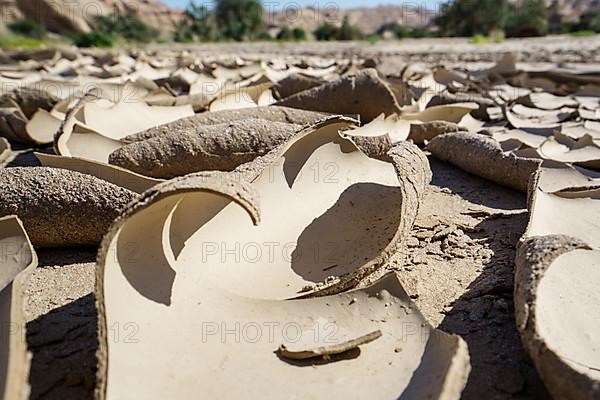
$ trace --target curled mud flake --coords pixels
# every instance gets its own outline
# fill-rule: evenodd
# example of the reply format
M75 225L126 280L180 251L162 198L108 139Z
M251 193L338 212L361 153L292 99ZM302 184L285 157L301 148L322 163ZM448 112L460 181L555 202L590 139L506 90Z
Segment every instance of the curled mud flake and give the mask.
M42 167L30 168L17 167L0 169L0 215L17 215L23 222L33 244L40 247L94 246L99 244L104 234L112 222L126 205L137 196L134 192L89 175L67 170Z
M388 153L388 162L368 157L339 132L354 126L354 121L336 116L304 130L265 156L269 163L253 163L245 168L248 177L216 172L191 174L154 186L128 207L106 234L98 257L98 292L100 344L97 395L99 399L118 397L130 392L136 374L123 374L134 361L151 384L136 387L136 396L147 399L169 397L186 398L201 390L209 396L232 398L259 395L268 381L274 397L284 397L291 390L307 397L322 395L322 385L334 378L341 384L330 387L335 397L353 396L366 390L376 398L423 397L458 399L470 370L467 347L460 338L434 330L412 304L395 275L389 275L369 287L344 293L384 264L391 252L411 229L423 191L431 176L425 155L411 143L399 142ZM134 318L140 326L138 346L130 346L107 339L108 327L121 320ZM317 352L331 360L290 360L285 363L273 356L274 344L282 343L293 353ZM206 331L220 326L236 326L236 321L251 340L224 340ZM264 244L297 243L293 248L273 248L270 256L257 258L257 248ZM402 354L394 352L407 323L424 333L405 338ZM240 257L221 257L221 250L236 248L235 244L251 244L251 248L240 246ZM314 385L304 385L296 379L298 368L290 368L290 363L302 368ZM232 389L231 382L241 370L250 378ZM167 340L166 332L175 325L181 334L176 341ZM131 242L140 246L132 260L125 249ZM247 330L271 326L272 332L255 335ZM297 297L306 286L317 289L306 298ZM295 349L293 335L302 335L302 347ZM226 355L228 368L216 368L221 362ZM315 166L327 167L331 162L335 168L322 171ZM359 375L366 377L360 383L351 377ZM198 341L197 332L205 332L204 339ZM315 253L315 244L327 244ZM343 356L344 363L329 362ZM204 363L194 362L201 353ZM147 358L150 348L156 357ZM118 299L129 299L126 306ZM174 379L159 379L167 375Z
M0 247L1 251L0 264L0 322L7 330L7 335L0 345L3 356L0 362L0 393L6 398L21 400L28 399L30 394L29 375L31 355L28 351L25 328L27 319L25 309L28 299L27 287L30 278L37 265L37 256L19 218L15 216L0 217Z
M366 69L358 72L354 75L345 76L336 81L319 86L293 95L275 104L300 109L347 115L355 114L360 115L362 121L366 123L375 119L382 113L388 115L400 113L400 106L393 92L386 82L380 79L375 70L371 69Z
M126 145L114 151L109 157L110 163L127 169L139 174L157 178L171 178L195 172L212 170L231 171L241 165L267 153L282 144L303 127L281 122L275 122L259 119L246 119L223 124L198 127L195 132L174 132Z
M338 343L317 347L307 347L311 345L309 342L304 345L298 343L286 345L282 344L277 351L280 356L284 358L296 360L303 360L318 357L323 357L324 360L328 361L332 355L344 353L357 348L362 345L369 343L381 337L382 333L380 329L352 339L348 339L342 343Z
M216 125L233 122L241 120L256 119L260 119L275 122L286 123L305 126L311 125L324 118L328 115L327 113L308 111L285 107L277 106L265 106L260 107L200 113L196 115L154 127L142 132L124 138L124 142L129 143L143 140L172 133L195 133L199 129L203 128L207 125Z
M34 153L37 158L44 167L58 168L82 173L83 174L91 175L118 186L140 194L157 184L164 181L161 179L157 179L144 176L117 166L95 161L74 157L68 157L45 154L46 153Z
M6 165L11 162L14 157L14 154L11 148L11 146L9 142L4 138L0 138L0 167L4 167Z
M430 142L427 147L435 157L453 164L466 171L506 186L525 192L527 191L530 178L537 170L541 162L537 160L519 157L512 154L506 154L498 143L493 139L485 135L460 132L442 135L437 137Z

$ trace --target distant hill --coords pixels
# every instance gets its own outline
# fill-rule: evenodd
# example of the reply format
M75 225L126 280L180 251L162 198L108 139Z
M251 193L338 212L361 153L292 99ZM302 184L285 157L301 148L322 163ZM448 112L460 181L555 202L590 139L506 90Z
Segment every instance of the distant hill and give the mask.
M96 15L109 15L116 10L123 12L131 11L137 13L143 22L163 32L173 32L183 17L182 10L173 9L158 0L79 0L75 1L69 0L0 0L0 11L2 23L10 22L24 17L35 20L45 25L48 30L59 33L71 31L78 32L88 32L93 30L93 20Z
M401 6L386 5L382 6L348 9L300 8L291 8L270 14L265 14L265 21L272 30L286 26L293 28L300 28L307 32L313 32L325 21L339 26L347 14L351 22L356 25L365 33L373 33L383 26L397 23L409 27L420 27L432 25L437 10L417 8L413 6Z

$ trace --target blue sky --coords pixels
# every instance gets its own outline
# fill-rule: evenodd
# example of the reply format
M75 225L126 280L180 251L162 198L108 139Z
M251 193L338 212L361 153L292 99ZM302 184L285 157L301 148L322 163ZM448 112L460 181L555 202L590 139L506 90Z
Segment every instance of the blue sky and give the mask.
M294 3L302 5L319 5L324 8L329 3L333 3L337 4L342 8L349 8L363 6L372 6L384 4L395 4L410 3L425 4L431 8L441 0L416 0L412 1L408 0L382 0L384 1L372 0L263 0L263 3L270 3L272 4L279 3L283 6L287 4ZM184 8L188 4L188 0L160 0L163 2L174 7ZM211 3L211 0L197 0L198 4L205 3Z

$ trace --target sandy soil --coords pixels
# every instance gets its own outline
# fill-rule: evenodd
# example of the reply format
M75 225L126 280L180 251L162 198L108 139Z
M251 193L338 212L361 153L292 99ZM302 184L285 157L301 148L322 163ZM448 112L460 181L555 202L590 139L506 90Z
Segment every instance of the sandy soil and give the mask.
M430 157L434 178L427 192L411 237L381 272L396 270L411 296L429 320L446 331L462 335L471 349L472 372L463 395L464 400L498 399L544 399L548 396L534 368L523 351L514 321L512 296L515 244L524 231L527 217L525 196L470 175ZM30 283L28 310L32 317L28 325L28 345L33 354L30 382L32 386L32 399L82 400L91 398L95 384L96 312L94 301L94 249L83 250L41 251L39 267Z

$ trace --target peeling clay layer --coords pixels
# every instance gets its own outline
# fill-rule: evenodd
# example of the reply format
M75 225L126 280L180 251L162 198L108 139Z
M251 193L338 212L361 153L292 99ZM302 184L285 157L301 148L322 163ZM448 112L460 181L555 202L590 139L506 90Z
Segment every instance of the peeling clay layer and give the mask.
M10 143L4 138L0 137L0 167L3 167L11 161L13 157L13 155Z
M190 117L185 118L131 135L123 139L123 142L128 143L140 141L160 136L175 134L191 134L196 133L207 125L218 125L241 120L254 119L260 119L269 121L299 125L311 125L317 121L327 116L328 113L299 110L293 108L277 106L265 106L242 109L200 113Z
M567 166L542 167L532 180L529 195L530 220L526 232L519 245L516 261L515 282L515 312L517 325L525 348L533 360L547 388L554 398L573 400L585 398L596 398L600 396L600 344L597 333L600 328L600 320L596 317L600 301L596 285L600 280L600 253L597 248L599 227L596 218L599 187L579 171ZM557 190L549 191L553 186Z
M536 172L541 162L537 160L521 158L511 154L505 154L498 143L490 137L480 134L460 132L445 134L435 138L426 146L432 154L441 160L449 162L466 171L500 184L520 191L527 192L530 177Z
M281 398L292 392L304 397L320 397L325 386L333 398L353 397L368 382L371 395L381 399L414 398L459 399L470 370L467 347L459 337L432 329L405 293L395 276L388 276L370 287L333 296L289 300L303 284L320 276L319 266L312 259L302 267L302 258L291 256L295 261L260 259L246 265L247 260L232 262L219 256L196 265L205 240L226 244L270 241L273 234L282 242L297 240L299 247L307 233L318 243L339 239L341 247L351 232L355 251L340 247L340 254L349 257L339 266L355 266L354 273L362 274L385 259L385 253L411 228L422 191L431 177L425 156L412 144L402 143L389 152L394 164L368 158L338 132L350 123L342 118L330 120L297 135L268 158L272 174L268 178L258 170L248 183L236 174L218 173L193 174L157 185L131 204L106 234L99 253L97 286L100 338L97 399L116 398L130 393L135 374L125 373L133 362L148 380L148 385L136 386L136 395L145 398L191 398L201 390L206 396L225 398L255 397L263 394L266 383L273 398ZM261 334L256 342L217 339L193 340L207 320L220 325L274 322L278 325L294 324L300 328L306 347L291 342L276 328L273 337ZM324 331L332 323L336 328L336 338L347 347L326 350L327 358L293 361L279 358L276 350L285 346L304 354L312 348L328 348L323 335L316 344L311 327ZM133 318L139 326L139 347L109 340L107 326ZM315 161L339 163L338 181L305 180ZM371 239L391 227L397 231L373 252ZM119 249L133 242L140 246L136 260L129 260ZM402 338L402 325L418 325L421 334ZM393 211L394 221L371 215L363 222L360 212L367 209L381 216ZM352 227L329 223L326 213L334 213L336 222L352 221ZM179 331L178 341L163 340L174 327ZM338 291L352 288L347 277L334 289ZM215 368L226 353L228 368ZM326 275L345 273L329 266ZM305 283L292 280L296 274L304 274ZM369 231L355 228L368 220ZM159 378L166 375L174 377L168 380ZM329 385L333 378L340 384ZM296 207L301 200L306 207ZM151 350L156 357L146 357Z
M17 215L22 221L34 246L49 247L93 246L98 244L112 222L126 205L136 197L135 193L92 176L62 169L39 167L35 168L8 168L0 169L0 185L3 189L0 193L0 216Z
M515 291L515 310L518 328L521 334L524 346L530 354L548 389L555 399L592 399L600 396L600 375L597 370L589 370L599 365L578 364L576 360L585 358L586 352L591 359L600 349L596 340L595 346L587 342L594 339L598 330L598 320L594 316L595 311L589 311L584 314L567 308L569 302L576 302L578 309L597 310L598 303L593 303L593 295L585 292L566 296L567 284L573 289L574 283L568 277L587 280L594 278L597 274L586 273L582 276L585 265L595 258L597 264L599 253L590 249L588 245L574 238L561 235L553 235L541 237L533 237L520 244L516 260ZM558 269L555 273L564 274L559 283L546 291L540 291L550 267ZM571 258L560 264L560 260L567 256ZM579 352L581 347L585 347L584 353ZM561 308L568 314L562 315Z
M51 140L51 136L37 132L32 135L29 124L35 117L37 113L47 113L58 103L59 99L49 92L33 87L28 87L18 86L12 91L1 96L0 99L0 129L1 135L6 137L11 140L22 144L33 145L48 144ZM36 126L34 130L44 130L46 126Z
M4 327L6 336L0 343L0 394L3 399L26 400L30 397L29 375L31 356L27 349L25 304L28 298L26 291L30 277L37 265L37 256L19 218L12 216L0 217L0 281L0 324ZM13 327L20 327L15 330L10 329Z
M55 156L43 153L34 153L37 159L41 162L42 166L47 167L64 169L90 175L113 184L140 194L157 184L163 182L163 180L150 178L119 167L103 163L76 157Z
M277 99L283 99L300 92L319 86L325 82L309 76L298 74L292 74L281 80L273 87L274 94Z
M423 397L457 399L468 377L469 363L465 344L457 337L432 330L392 276L370 288L339 295L290 301L286 299L303 295L303 286L335 274L341 278L336 285L316 286L312 296L337 293L355 286L355 278L374 271L412 226L423 190L431 176L425 156L413 144L401 143L390 152L391 163L368 158L338 132L352 124L351 120L335 118L304 131L268 155L264 163L255 162L246 167L248 182L236 174L199 173L156 185L131 205L109 230L99 251L97 289L100 332L98 399L118 397L130 390L132 375L123 373L131 361L141 366L152 384L139 388L135 394L148 399L169 396L186 399L201 389L206 395L232 398L258 395L268 380L272 395L280 398L291 390L309 397L321 392L323 385L335 376L345 383L328 388L338 397L353 394L368 379L376 389L376 398ZM299 370L297 365L277 357L276 348L292 345L278 332L271 343L264 334L258 342L193 341L186 338L166 343L164 330L177 326L182 335L200 333L202 320L228 324L238 321L297 323L306 334L314 315L332 315L317 323L339 325L339 340L349 345L339 356L333 348L330 360L309 361L310 368ZM298 247L335 241L342 259L332 269L330 260L306 260L296 253L291 260L262 258L252 262L210 257L197 269L202 243L212 242L224 244L273 242L273 238L284 243L297 241ZM140 327L140 346L122 346L107 339L107 326L134 316ZM414 339L397 349L401 325L416 322L429 340ZM315 181L308 173L326 162L336 162L340 176ZM124 258L118 250L133 242L141 247L136 261ZM223 354L228 354L229 367L215 372L214 367ZM225 383L237 376L248 376L234 391ZM309 341L306 348L295 347L301 353L328 345ZM368 343L362 338L379 329L383 337ZM204 363L187 363L189 354L203 355ZM145 356L149 348L166 348L150 360ZM299 372L314 385L295 384ZM172 380L157 379L165 374L176 377ZM354 249L344 247L349 237ZM368 223L368 230L360 230L361 223ZM335 356L348 360L336 364ZM363 221L361 212L371 213Z
M158 178L171 178L195 172L212 170L223 171L231 171L240 165L263 155L284 142L302 127L298 125L257 119L246 119L223 124L197 127L195 132L173 132L142 141L129 144L118 149L109 156L110 163L143 175Z
M411 124L409 138L416 144L422 145L436 137L443 134L462 131L462 129L455 123L444 121L430 121L432 122L414 123Z
M375 69L366 69L358 72L354 75L345 76L336 81L319 86L293 95L278 102L277 105L307 110L318 111L344 115L359 114L362 122L367 123L378 117L382 113L389 115L400 112L398 101L388 85L380 79Z
M0 97L0 103L5 103L10 99L19 105L20 109L22 110L26 117L30 119L38 109L49 111L61 100L48 91L33 87L23 87L19 86L13 91Z

